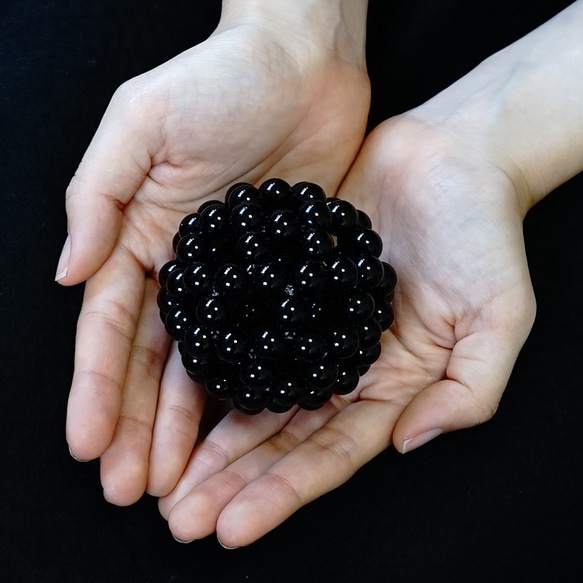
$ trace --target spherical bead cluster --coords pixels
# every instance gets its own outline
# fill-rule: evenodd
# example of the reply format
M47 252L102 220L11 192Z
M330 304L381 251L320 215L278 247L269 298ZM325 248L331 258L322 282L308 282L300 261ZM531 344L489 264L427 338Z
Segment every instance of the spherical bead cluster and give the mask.
M183 219L173 242L176 257L159 271L158 306L167 331L178 343L184 367L191 378L205 385L209 393L220 400L231 400L236 408L252 415L266 409L283 413L296 405L311 410L319 408L335 394L345 395L356 389L359 379L380 356L382 332L393 324L392 300L396 281L395 270L380 258L383 241L371 228L370 218L347 201L327 197L320 186L305 181L292 186L274 177L257 188L244 182L230 187L224 201L211 200Z

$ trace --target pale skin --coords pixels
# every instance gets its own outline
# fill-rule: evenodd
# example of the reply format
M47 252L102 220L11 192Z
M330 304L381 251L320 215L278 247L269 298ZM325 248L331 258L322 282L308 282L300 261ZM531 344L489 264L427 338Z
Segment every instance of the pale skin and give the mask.
M89 278L79 325L74 380L69 403L67 437L72 452L79 460L100 457L105 498L116 504L130 504L146 490L160 498L160 509L176 539L189 542L215 532L225 547L248 545L281 523L298 508L347 480L357 469L391 444L404 453L442 433L483 423L494 414L519 351L532 325L535 307L522 238L522 221L530 206L583 168L583 109L579 98L583 90L583 2L576 2L550 22L480 65L457 83L417 109L385 122L368 137L352 165L362 139L369 93L361 57L339 59L329 49L316 78L331 70L326 92L301 68L293 83L305 99L302 111L261 101L263 109L256 119L247 111L245 122L270 126L272 142L259 134L254 147L241 147L236 133L213 160L216 100L204 101L201 80L193 94L188 78L190 64L227 57L209 41L210 53L202 45L123 89L112 104L67 193L72 255L62 283L73 284ZM395 302L396 324L383 338L383 353L352 395L337 397L317 412L264 413L252 418L231 411L194 445L205 405L204 392L187 380L165 338L153 304L156 271L169 256L169 240L180 217L239 178L256 182L269 175L318 181L329 191L354 202L372 215L385 243L384 257L400 274ZM198 142L184 134L184 112L192 116ZM239 95L225 113L230 116L250 105ZM226 31L236 43L256 22ZM226 76L237 74L243 64L229 56ZM261 60L254 58L243 71L261 76ZM170 94L156 81L169 78L181 80ZM334 92L334 80L350 73L354 90L346 92L345 77ZM111 153L122 131L126 150ZM89 235L102 233L97 249ZM352 33L353 48L363 46ZM266 122L266 112L273 114L273 124ZM286 84L287 71L276 84Z

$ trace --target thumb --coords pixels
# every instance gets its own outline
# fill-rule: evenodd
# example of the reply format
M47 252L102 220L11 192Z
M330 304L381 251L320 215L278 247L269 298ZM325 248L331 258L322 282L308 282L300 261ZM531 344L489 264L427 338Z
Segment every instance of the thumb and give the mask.
M473 426L487 421L494 415L513 368L520 349L530 329L530 325L525 325L511 335L501 333L498 329L472 334L460 340L453 349L446 373L446 378L427 387L414 398L402 413L394 428L393 443L402 454L421 446L442 433Z
M145 137L147 126L131 108L131 88L121 87L115 94L103 118L99 127L67 189L66 196L66 207L68 222L68 235L59 260L55 280L64 285L73 285L85 280L96 272L110 255L119 235L123 210L140 186L150 169L151 161Z

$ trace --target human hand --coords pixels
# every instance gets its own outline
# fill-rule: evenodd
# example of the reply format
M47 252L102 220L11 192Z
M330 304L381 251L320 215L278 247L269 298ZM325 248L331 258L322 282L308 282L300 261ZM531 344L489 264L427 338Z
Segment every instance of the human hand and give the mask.
M67 417L67 439L73 456L84 461L101 456L101 477L106 499L119 505L135 502L146 490L155 495L168 494L178 479L193 447L204 407L204 396L184 373L162 327L155 302L157 270L172 256L171 239L181 218L207 200L221 196L229 184L242 180L255 183L268 176L315 181L334 193L362 143L369 103L369 85L363 61L364 42L352 53L334 51L333 28L327 22L325 32L316 29L313 10L297 15L306 3L300 2L284 10L291 23L246 13L244 8L225 13L216 32L207 40L152 71L126 83L116 92L67 192L68 238L57 272L60 284L71 285L88 279L79 320L74 372Z
M282 522L298 508L347 480L359 468L392 443L402 452L410 451L437 435L488 420L494 412L534 316L534 299L527 268L522 235L523 210L518 194L505 172L491 163L486 154L444 128L437 129L410 114L387 121L369 136L339 194L372 216L385 244L384 258L396 268L399 278L395 299L396 323L384 336L382 354L350 396L336 396L319 411L279 415L265 413L250 419L235 411L226 416L197 447L176 489L159 504L174 536L185 541L202 538L215 530L221 542L229 548L249 544Z

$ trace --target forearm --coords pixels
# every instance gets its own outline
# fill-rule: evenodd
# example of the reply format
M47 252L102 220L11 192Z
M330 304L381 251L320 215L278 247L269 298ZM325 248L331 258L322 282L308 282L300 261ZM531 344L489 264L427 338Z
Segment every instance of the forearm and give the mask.
M365 67L365 59L366 19L368 0L295 0L291 2L287 0L224 0L219 28L224 28L245 23L259 23L275 35L301 57L307 57L322 50L331 51L350 63Z
M413 116L419 116L436 124L447 126L482 152L486 152L492 161L504 170L516 185L524 212L548 193L583 169L583 2L579 0L545 24L505 49L493 55L456 83L413 112Z

